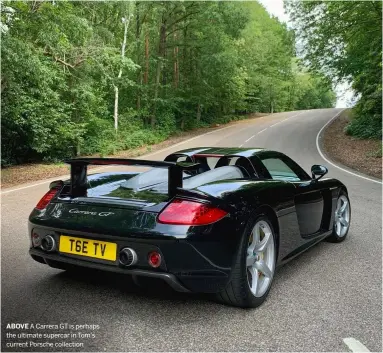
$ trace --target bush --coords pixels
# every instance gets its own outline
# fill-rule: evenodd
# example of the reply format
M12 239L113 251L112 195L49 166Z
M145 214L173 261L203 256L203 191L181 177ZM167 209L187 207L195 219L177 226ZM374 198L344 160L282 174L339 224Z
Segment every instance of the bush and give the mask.
M349 125L345 129L346 134L359 138L364 139L382 139L382 124L381 117L378 115L373 116L365 115L359 115L361 116L356 115L351 121Z

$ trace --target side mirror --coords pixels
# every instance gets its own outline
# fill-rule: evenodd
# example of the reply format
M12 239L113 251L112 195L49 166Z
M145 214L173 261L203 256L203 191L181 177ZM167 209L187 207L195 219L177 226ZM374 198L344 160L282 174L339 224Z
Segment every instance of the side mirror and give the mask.
M328 169L324 166L320 165L314 165L311 167L312 179L317 180L318 180L324 176L324 175L328 173Z

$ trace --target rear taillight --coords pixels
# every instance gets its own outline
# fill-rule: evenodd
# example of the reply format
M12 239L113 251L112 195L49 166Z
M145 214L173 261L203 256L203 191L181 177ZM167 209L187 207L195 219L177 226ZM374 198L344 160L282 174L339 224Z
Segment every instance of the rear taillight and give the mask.
M58 186L49 190L41 199L38 203L35 208L39 210L41 210L45 209L52 199L54 198L61 188L61 187Z
M194 201L175 199L160 213L157 220L161 223L179 225L207 225L216 222L226 216L227 212L215 207L211 205L201 203Z

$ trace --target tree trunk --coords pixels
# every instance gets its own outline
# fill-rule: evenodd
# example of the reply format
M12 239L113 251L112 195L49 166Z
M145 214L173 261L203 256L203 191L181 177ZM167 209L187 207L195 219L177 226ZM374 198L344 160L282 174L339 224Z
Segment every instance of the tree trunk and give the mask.
M118 114L119 94L119 90L117 85L114 85L115 94L114 111L114 126L117 134L118 128ZM121 59L123 60L125 56L126 44L127 36L127 32L130 20L130 15L128 12L128 16L124 18L124 34L123 41L121 49ZM121 64L120 69L118 75L118 81L122 76L122 66Z
M197 107L197 124L199 124L201 116L201 104L198 104Z
M147 84L148 84L149 65L149 37L147 31L145 34L145 66L144 83Z
M114 111L114 127L117 134L118 128L118 109L119 93L119 89L115 84L114 87L115 94Z
M184 45L183 44L182 50L182 61L181 66L182 68L186 68L187 49L188 48ZM188 75L187 77L186 72L184 72L182 78L182 85L183 87L187 86L187 81ZM183 43L187 43L187 37L188 33L187 31L187 27L185 27L183 31Z
M160 38L158 50L158 57L156 75L155 87L154 96L154 104L153 113L151 117L151 126L153 129L156 123L157 103L158 98L159 94L160 83L161 75L163 67L163 62L165 55L166 33L166 21L164 17L163 16L160 31Z
M139 6L140 2L137 1L135 4L136 4L136 35L137 55L137 62L136 62L139 66L140 62L140 51L141 47L140 36L141 29L140 24L140 15ZM137 76L137 87L138 85L137 94L137 110L139 111L141 107L141 93L140 89L142 84L142 70L141 67L138 71Z
M178 54L178 50L179 52L178 46L175 46L174 49L174 86L177 90L178 87L179 81L179 69ZM177 34L175 31L174 36L175 43L177 40Z

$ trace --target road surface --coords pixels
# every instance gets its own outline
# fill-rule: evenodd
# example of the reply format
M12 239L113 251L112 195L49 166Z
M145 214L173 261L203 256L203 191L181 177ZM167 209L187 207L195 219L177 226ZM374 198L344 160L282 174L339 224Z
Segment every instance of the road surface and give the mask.
M85 343L83 348L55 349L78 351L335 351L350 351L342 339L350 337L360 341L371 351L381 351L382 347L382 204L382 185L378 182L361 178L337 168L321 158L316 145L316 137L321 128L340 111L339 108L281 113L235 124L147 156L152 159L162 159L173 151L196 146L229 146L264 147L284 152L309 171L312 164L328 165L329 176L341 179L348 188L352 206L352 221L348 239L340 244L323 242L278 270L268 300L258 309L246 310L224 306L211 301L204 296L174 293L167 288L153 286L153 294L145 294L134 288L127 277L108 274L70 275L35 262L28 256L27 218L31 210L47 190L48 182L30 184L15 190L3 190L2 199L1 277L2 283L2 350L13 350L5 347L5 343L29 341L5 338L7 333L21 331L5 329L7 324L16 323L61 324L59 323L100 325L92 337L73 340ZM16 349L17 350L54 350L41 348ZM51 332L47 329L40 332Z

